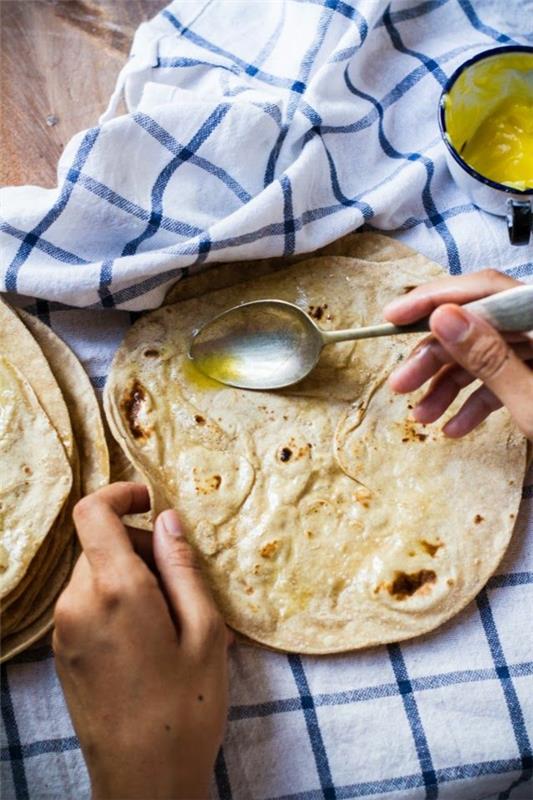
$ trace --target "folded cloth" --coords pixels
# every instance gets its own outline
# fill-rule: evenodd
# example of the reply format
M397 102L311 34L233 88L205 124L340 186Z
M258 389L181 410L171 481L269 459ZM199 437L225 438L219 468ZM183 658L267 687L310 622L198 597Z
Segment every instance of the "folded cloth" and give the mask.
M532 249L509 247L504 221L479 212L455 187L446 169L435 113L443 83L460 62L478 52L500 44L533 43L531 1L504 3L494 0L428 0L413 2L326 0L247 2L243 0L182 1L173 3L137 31L132 53L100 125L73 138L59 163L59 189L13 188L2 190L2 277L5 288L70 342L85 363L97 388L103 386L111 355L130 322L130 311L157 306L172 280L210 261L254 258L312 250L361 225L388 231L458 274L491 265L525 280L533 280ZM533 474L529 472L514 538L502 565L474 603L435 633L410 642L327 659L288 657L242 646L231 652L231 708L227 736L216 766L212 795L223 800L370 798L471 800L533 797L533 644L530 630L533 587ZM88 798L88 778L56 678L49 646L41 645L2 668L2 784L5 798ZM112 117L123 92L130 114Z
M527 0L512 13L495 0L473 6L470 0L431 0L414 5L388 6L384 0L296 0L260 2L241 0L190 0L172 3L136 33L131 57L121 73L113 98L99 125L72 138L59 162L57 191L23 186L2 191L2 279L5 290L76 306L146 309L159 305L167 288L184 270L211 261L237 260L310 251L365 223L381 230L396 230L414 246L459 273L466 263L472 268L488 264L522 265L525 253L508 248L502 220L479 212L449 179L437 123L438 98L448 75L465 59L494 45L533 42L533 34L524 34ZM112 117L123 91L130 114Z

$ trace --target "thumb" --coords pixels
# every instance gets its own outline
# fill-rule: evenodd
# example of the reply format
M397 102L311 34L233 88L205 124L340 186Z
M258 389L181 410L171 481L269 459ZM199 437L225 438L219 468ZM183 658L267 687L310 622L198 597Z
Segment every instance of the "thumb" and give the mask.
M213 629L218 623L223 624L211 594L203 577L195 552L185 538L178 514L171 508L159 514L155 522L153 537L153 549L155 562L159 573L170 605L179 626L182 638L190 638L200 643L213 633Z
M450 304L444 304L436 309L431 316L430 323L431 331L450 355L473 376L481 380L496 397L506 406L520 428L528 438L533 438L533 373L525 363L521 361L495 329L484 320L461 307Z

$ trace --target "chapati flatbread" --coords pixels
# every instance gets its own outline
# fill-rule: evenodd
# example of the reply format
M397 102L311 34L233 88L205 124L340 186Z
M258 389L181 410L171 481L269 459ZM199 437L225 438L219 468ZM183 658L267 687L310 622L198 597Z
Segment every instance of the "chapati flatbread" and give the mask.
M58 574L54 580L52 589L49 593L49 601L35 618L13 633L2 637L0 663L7 661L22 652L41 639L53 628L53 615L58 593L65 587L78 556L78 546L76 541L72 541L65 556L60 563L57 570ZM56 585L59 581L59 591Z
M8 358L0 356L0 537L0 597L6 597L25 575L32 559L48 533L68 496L72 483L72 474L66 454L57 434L40 405L32 388L23 375Z
M393 240L364 236L362 258L331 255L304 261L279 272L165 307L141 318L130 330L115 356L104 394L109 426L130 460L150 484L155 513L170 505L178 510L228 624L250 638L277 649L305 653L332 653L404 639L432 630L465 606L478 592L499 563L512 534L525 466L525 442L504 410L500 410L461 441L446 439L440 427L415 424L409 413L418 396L393 396L385 383L390 372L420 338L413 335L330 346L324 350L317 368L305 381L285 391L265 393L240 391L205 379L191 367L186 355L192 330L235 303L273 297L297 303L328 329L367 325L381 320L383 306L392 298L443 273L441 268L402 245L396 260ZM445 415L453 415L464 394Z
M68 409L78 452L82 496L92 493L109 482L110 475L109 458L102 417L96 396L88 375L76 356L61 338L37 318L20 309L18 312L24 324L35 339L46 359Z
M43 633L52 626L54 603L72 569L75 547L72 510L79 497L90 492L109 482L109 463L102 419L96 398L88 377L75 355L57 335L37 319L22 311L15 312L3 302L0 311L10 334L8 338L2 337L1 350L9 348L11 353L15 353L26 376L36 386L41 402L48 401L47 408L52 424L65 438L64 445L68 453L73 474L73 481L69 497L21 581L2 601L2 662L32 643L39 631Z

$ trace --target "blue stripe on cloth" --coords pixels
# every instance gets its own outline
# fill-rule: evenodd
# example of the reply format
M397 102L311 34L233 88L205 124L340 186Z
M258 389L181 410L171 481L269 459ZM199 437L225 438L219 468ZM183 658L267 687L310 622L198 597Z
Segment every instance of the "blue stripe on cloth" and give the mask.
M428 72L427 67L424 65L416 68L409 73L397 84L379 101L384 110L386 110L397 102L416 86L420 80L426 76ZM352 123L341 125L323 125L320 133L347 134L360 131L370 126L379 118L376 110L374 107L368 114ZM441 65L473 49L479 49L479 43L470 45L468 47L460 46L439 56L438 60Z
M23 761L20 757L21 747L17 722L11 696L6 667L3 663L1 666L1 713L6 733L6 737L8 744L6 748L2 748L2 760L9 760L10 761L16 800L28 800L29 796L28 785ZM4 751L5 749L7 758L4 759Z
M97 375L95 376L91 376L90 379L92 386L96 389L104 389L107 377L108 376L102 375Z
M324 41L333 14L331 8L327 4L319 20L313 40L305 52L300 64L297 79L300 82L306 85L317 54ZM265 171L264 184L266 188L274 179L277 161L283 144L299 104L300 96L293 93L289 99L285 120L282 125L276 141L268 157Z
M199 59L185 57L171 58L158 57L155 68L178 68L200 66L205 66L209 68L218 68L226 70L237 75L242 71L236 66L221 64L217 64L212 62Z
M296 228L293 214L292 189L290 181L285 174L280 180L280 184L283 194L283 206L284 224L285 238L283 255L287 256L295 253L295 232Z
M160 172L156 179L151 192L151 211L147 226L143 232L125 245L122 252L123 256L131 255L137 252L139 245L156 234L159 229L163 211L163 196L170 180L180 166L192 158L198 150L218 127L231 108L230 104L224 103L218 105L202 124L195 134L186 145L180 146L172 159Z
M92 193L124 211L144 221L150 219L150 213L149 211L128 200L105 185L91 177L80 173L78 179L79 184ZM177 219L163 215L160 223L160 227L166 230L185 236L196 236L202 233L202 229Z
M403 791L424 786L423 778L419 773L376 781L345 785L336 787L337 800L350 800L354 798L365 797ZM485 775L504 774L520 770L520 761L515 759L479 762L442 768L435 772L439 783L443 783L462 780L468 780ZM268 798L268 800L323 800L323 794L321 790L311 790Z
M518 279L525 277L529 277L533 276L533 261L532 261L502 270L511 277Z
M500 800L506 800L514 787L531 779L533 775L533 754L523 715L523 711L513 683L500 640L486 589L483 589L478 595L476 599L482 623L495 667L497 672L508 709L510 719L520 756L522 769L521 775L507 790L499 795Z
M58 198L52 207L42 219L25 237L17 253L7 269L5 283L7 291L16 291L18 275L20 269L27 259L41 236L59 217L65 208L76 184L77 175L87 160L99 133L99 128L91 128L84 136L77 152L71 168L66 175Z
M442 7L451 0L426 0L418 5L413 7L390 12L389 16L391 21L395 24L401 22L414 19L424 15ZM382 18L377 23L375 27L381 27L385 24Z
M491 589L515 586L521 585L525 585L533 583L533 572L519 572L517 573L513 573L501 575L495 575L490 578L487 584L487 588ZM528 488L533 489L533 486Z
M415 162L420 160L426 171L426 181L422 193L422 201L429 220L433 220L433 226L443 241L447 253L449 269L452 275L457 275L461 273L461 264L457 244L450 232L442 215L438 211L431 193L431 184L435 171L433 160L417 152L402 153L394 148L384 132L384 110L380 103L372 96L356 88L348 75L349 65L344 69L344 78L349 91L355 95L371 103L376 109L378 116L378 136L380 144L385 154L392 159L400 159Z
M356 197L350 198L343 193L339 181L336 166L333 158L322 136L320 136L321 142L326 154L327 159L330 172L330 177L333 194L342 206L358 208L362 215L364 221L367 222L373 217L374 211L370 205L366 202L361 200Z
M455 206L448 209L445 209L437 214L430 217L426 216L422 218L418 218L408 217L397 229L387 229L387 234L390 235L412 229L420 225L424 225L428 228L435 227L439 221L446 221L460 215L474 213L481 213L477 207L472 204L467 204L459 206ZM383 230L369 224L365 227L369 230L376 231L383 233ZM394 173L390 176L393 177Z
M513 44L519 44L519 42L483 23L478 16L474 8L469 0L458 0L459 5L462 9L471 25L478 31L497 42L504 44L506 43Z
M336 800L337 796L333 783L329 763L318 720L313 699L305 673L301 658L296 655L288 655L288 661L300 696L301 706L303 711L308 733L322 791L321 797L325 800Z
M187 159L193 164L213 175L224 184L240 199L242 203L247 203L252 199L250 194L224 169L214 164L210 161L194 153L187 156ZM144 113L137 112L132 114L132 118L152 136L170 151L176 155L180 154L184 157L184 145L177 142L172 135L152 118Z
M218 753L215 764L215 779L219 796L219 800L232 800L232 790L222 747Z
M438 783L428 743L414 694L413 685L409 678L402 652L399 644L392 644L387 646L391 663L402 699L407 718L410 726L422 772L423 780L426 792L426 800L435 800L438 796Z
M138 283L113 292L109 292L108 299L109 306L115 306L132 300L166 283L174 282L178 278L182 277L187 267L178 267L149 277ZM88 310L95 310L101 308L102 301L84 307ZM203 260L201 255L197 257L196 261Z
M366 20L358 10L358 9L341 0L294 0L297 2L304 4L313 4L322 6L328 8L337 13L344 16L349 19L355 21L364 26L365 36L368 29L368 26Z
M81 265L90 263L89 261L59 247L40 237L34 244L35 248L39 249L57 260L70 264ZM27 232L21 230L5 222L0 222L0 231L23 241L27 235Z
M313 696L315 707L349 705L398 695L398 683L394 682L333 693L322 693ZM410 680L413 691L429 691L455 685L470 683L476 683L499 679L495 668L475 670L466 670L419 677ZM229 715L230 721L259 718L276 714L293 712L302 708L301 698L293 697L264 703L232 706ZM523 662L509 666L509 672L514 677L522 677L528 675L533 675L533 662Z
M266 60L270 55L277 42L282 31L285 20L287 5L285 2L280 5L279 11L280 11L278 20L272 33L263 46L253 61L255 67L261 67Z
M215 54L226 58L239 67L241 71L256 79L271 85L291 90L295 92L302 93L306 90L306 86L289 78L280 77L264 71L252 64L245 61L239 57L207 40L203 37L182 24L167 8L161 12L161 16L163 17L178 30L183 37L189 40L199 47Z
M10 758L18 762L22 762L25 759L45 754L63 752L80 749L80 745L78 739L74 736L66 737L42 740L22 745L18 748L16 755L11 754L9 747L1 747L1 760L4 761Z
M443 88L447 82L447 77L436 60L422 53L406 47L403 43L401 36L393 24L390 13L390 4L386 9L383 15L383 21L392 43L394 47L397 51L420 60L430 75L431 73Z
M108 287L111 284L113 272L113 259L106 259L101 264L99 280L99 287L98 292L101 299L102 305L105 308L110 308L115 306L113 297Z
M329 59L328 63L338 63L350 59L359 49L360 45L354 45L345 48L342 50L338 51Z

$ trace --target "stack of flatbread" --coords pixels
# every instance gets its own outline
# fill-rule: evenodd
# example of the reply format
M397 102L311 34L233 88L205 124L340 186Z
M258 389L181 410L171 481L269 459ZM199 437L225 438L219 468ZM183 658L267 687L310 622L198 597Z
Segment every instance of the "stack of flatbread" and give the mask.
M458 612L475 596L496 568L510 540L520 500L527 445L503 408L462 440L450 440L441 433L443 421L426 426L414 422L411 411L420 394L394 396L386 385L389 373L420 339L415 334L326 346L315 370L303 382L286 390L266 393L238 390L214 382L195 370L187 355L193 330L231 306L256 299L277 298L297 303L327 330L367 325L381 321L384 304L413 287L444 274L440 267L409 248L381 235L359 234L340 240L317 256L284 261L226 265L178 283L165 306L144 316L133 325L116 354L106 386L105 409L109 425L127 460L120 467L122 478L134 470L149 483L155 513L168 506L178 509L227 623L249 639L275 649L305 653L332 653L404 639L432 630ZM474 387L468 387L445 415L446 422Z
M75 355L47 326L23 311L15 311L0 299L0 559L1 659L6 660L42 636L52 625L54 604L72 569L77 554L71 514L74 505L80 497L107 483L109 479L109 461L100 411L89 379Z

